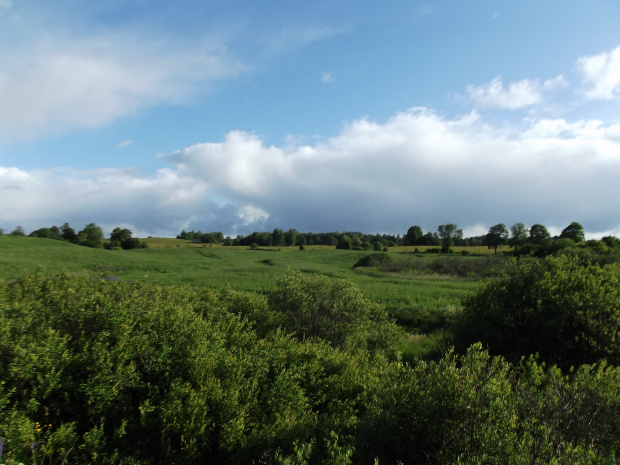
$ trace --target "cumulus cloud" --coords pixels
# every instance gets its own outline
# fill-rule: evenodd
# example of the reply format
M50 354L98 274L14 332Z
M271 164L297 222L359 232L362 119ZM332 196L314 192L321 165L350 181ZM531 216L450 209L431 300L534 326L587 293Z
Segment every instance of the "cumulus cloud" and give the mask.
M164 103L178 103L207 88L209 83L240 74L245 69L244 65L218 49L185 48L180 44L169 46L157 41L141 40L119 34L94 37L48 37L0 52L0 139L30 138L75 128L92 128L135 113L143 108Z
M546 94L559 87L567 86L567 82L562 74L552 79L542 82L535 80L526 79L510 83L506 89L500 76L498 76L488 83L481 86L468 85L467 89L467 99L480 108L519 109L543 103L545 100Z
M611 100L617 98L620 94L620 46L608 52L606 52L596 55L582 57L577 60L575 67L577 71L581 76L584 86L584 93L587 98L593 100Z
M134 142L132 141L134 140L128 139L120 142L117 146L117 148L121 149L130 145Z
M331 72L324 72L322 75L322 82L326 83L333 82L335 79L335 77L333 73Z
M12 168L0 168L0 195L8 207L0 211L0 223L6 230L20 224L28 229L71 221L79 224L93 221L111 228L123 223L144 234L174 236L182 229L219 230L230 235L293 227L303 231L351 231L403 233L414 223L433 231L438 225L453 221L471 235L499 222L541 223L558 232L572 221L580 221L588 231L620 231L616 205L620 192L620 126L593 120L569 121L562 119L523 120L516 128L493 127L475 112L451 119L425 108L413 108L382 123L366 119L351 122L336 137L317 144L284 148L265 145L257 135L239 131L229 132L223 141L198 144L159 157L169 165L148 178L133 170L100 170L84 172L66 170L28 171Z

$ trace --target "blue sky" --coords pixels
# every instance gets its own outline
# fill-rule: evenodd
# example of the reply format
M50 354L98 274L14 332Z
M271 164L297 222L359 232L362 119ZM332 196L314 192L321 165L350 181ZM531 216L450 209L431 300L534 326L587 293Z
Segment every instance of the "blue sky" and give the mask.
M582 223L591 237L620 233L620 28L620 5L617 1L473 2L449 1L183 1L131 0L103 2L0 0L0 227L8 232L20 224L26 231L67 222L77 229L94 221L108 233L116 226L128 227L138 235L176 236L182 229L218 230L231 235L281 228L315 232L353 230L404 234L413 223L433 232L440 223L456 222L468 235L483 234L494 223L543 223L555 234L574 220Z

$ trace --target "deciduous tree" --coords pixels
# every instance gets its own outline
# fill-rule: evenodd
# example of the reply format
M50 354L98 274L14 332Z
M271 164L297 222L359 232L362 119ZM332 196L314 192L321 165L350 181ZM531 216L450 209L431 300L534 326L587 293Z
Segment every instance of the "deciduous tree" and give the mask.
M563 230L560 235L560 239L570 239L577 243L585 242L585 235L583 226L577 222L573 222Z
M403 239L404 245L419 245L420 240L423 236L423 231L421 227L417 225L414 225L409 228Z
M507 243L508 239L508 231L503 223L499 223L491 227L488 232L486 236L488 248L494 248L494 253L497 253L497 248Z
M441 245L442 253L449 253L450 249L454 244L455 240L463 238L463 234L461 229L457 229L457 224L446 224L438 226L438 233L440 240Z

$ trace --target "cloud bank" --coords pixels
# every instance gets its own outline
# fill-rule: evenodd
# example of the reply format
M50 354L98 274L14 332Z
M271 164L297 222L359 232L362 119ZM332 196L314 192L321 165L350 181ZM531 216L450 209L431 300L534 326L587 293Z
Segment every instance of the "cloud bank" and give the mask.
M426 230L435 230L438 225L453 221L473 235L499 222L541 223L559 231L572 221L580 221L589 233L620 233L617 200L620 195L620 124L606 124L597 120L527 119L512 127L493 127L476 112L449 119L427 108L413 108L382 122L361 119L351 122L336 137L317 144L283 148L265 145L257 135L233 130L222 141L198 144L158 157L168 165L151 178L131 170L98 170L86 172L67 170L26 171L15 168L0 168L0 194L8 208L0 210L0 226L10 230L19 224L28 230L69 221L77 227L93 220L108 230L120 225L132 228L136 234L174 236L183 228L232 234L291 227L312 232L354 230L404 234L410 225L419 224Z

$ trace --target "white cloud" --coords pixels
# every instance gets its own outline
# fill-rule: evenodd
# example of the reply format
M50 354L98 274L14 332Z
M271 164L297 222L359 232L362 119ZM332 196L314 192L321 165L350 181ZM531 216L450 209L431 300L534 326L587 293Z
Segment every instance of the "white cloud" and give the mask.
M117 148L121 149L126 147L132 144L134 140L128 139L120 142L117 146Z
M467 98L477 106L482 108L519 109L543 103L547 93L559 87L567 86L567 82L563 76L560 75L552 79L542 82L535 80L526 79L511 83L505 88L501 77L498 76L488 83L481 86L468 85L467 89Z
M322 75L322 82L327 83L333 82L335 79L335 77L333 73L331 72L324 72Z
M588 231L620 231L616 202L620 195L620 126L594 120L568 121L563 119L525 120L513 128L489 126L476 112L456 118L445 118L426 108L413 108L382 123L364 119L349 123L338 136L318 144L283 148L265 145L258 136L240 131L229 132L223 141L199 144L159 157L171 166L148 178L133 170L99 170L88 172L65 170L27 171L14 168L0 168L0 196L8 207L0 210L0 226L8 230L20 224L28 230L69 221L77 227L92 221L110 228L123 224L146 234L175 236L182 229L220 230L229 235L294 227L302 231L360 230L366 232L404 233L411 224L419 224L427 231L451 221L467 231L481 231L495 223L541 223L560 230L573 221L580 221Z
M143 108L164 103L177 103L206 90L210 82L238 75L245 69L243 64L217 50L202 50L198 47L167 46L154 40L137 40L128 36L104 35L95 38L73 37L69 38L49 37L0 54L0 139L31 138L76 128L92 128L135 113Z
M620 46L612 50L596 55L582 57L578 59L575 66L577 71L581 75L583 83L585 87L584 91L586 98L594 100L611 100L617 98L620 94Z

